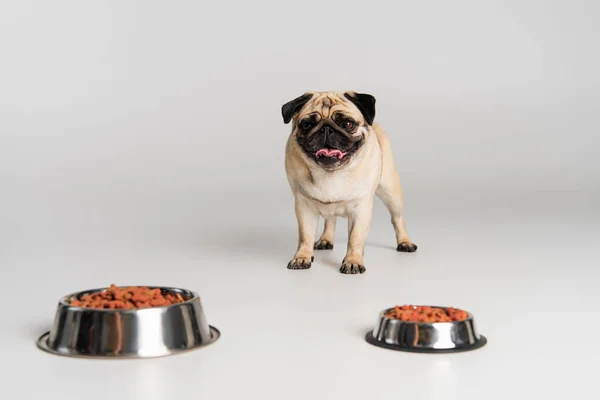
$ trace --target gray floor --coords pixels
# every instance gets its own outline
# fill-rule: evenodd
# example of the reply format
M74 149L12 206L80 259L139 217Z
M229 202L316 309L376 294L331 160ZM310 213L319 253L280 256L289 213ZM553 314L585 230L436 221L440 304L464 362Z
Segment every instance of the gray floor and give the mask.
M294 252L296 237L290 199L272 200L248 214L235 200L208 202L194 214L156 213L162 202L150 201L133 213L124 209L122 219L103 220L101 207L78 222L56 224L62 228L51 234L52 221L20 220L28 229L1 232L9 244L2 253L3 270L9 273L3 289L4 298L18 306L5 308L0 339L6 346L2 368L2 391L22 394L16 398L71 398L105 399L108 394L154 399L188 395L210 398L241 398L253 395L276 399L387 397L391 391L407 398L494 399L554 396L585 396L594 390L596 365L600 352L594 342L600 329L598 282L600 216L590 195L548 193L510 198L480 199L459 202L437 196L406 208L408 229L420 250L414 254L395 253L393 232L384 208L378 202L365 259L367 274L347 277L336 272L344 254L345 223L340 221L335 250L318 254L310 271L289 271L284 267ZM50 327L56 301L64 293L111 284L171 284L200 292L210 323L222 330L222 338L211 347L169 358L139 361L95 361L59 358L38 351L34 339ZM487 346L469 354L423 355L392 352L370 346L362 340L382 308L403 303L440 304L465 308L475 314L480 331L490 339Z
M593 398L598 390L600 241L600 73L600 2L535 0L426 2L305 1L299 2L230 0L226 2L116 2L0 1L0 279L4 304L0 318L0 399L104 400L113 396L131 399L329 399L500 399ZM376 120L388 133L405 191L407 228L419 247L417 254L397 254L390 219L378 201L365 258L367 274L347 277L337 273L345 248L345 224L340 222L335 251L319 254L309 271L287 271L297 240L292 201L284 170L284 148L292 127L282 122L281 105L305 92L325 90L356 91L376 96ZM45 354L35 347L36 338L50 328L58 299L66 293L112 284L180 286L200 292L210 322L224 333L217 343L196 352L157 360L112 362L66 359ZM490 344L474 353L444 355L402 354L370 346L362 340L382 308L405 303L452 305L470 310Z

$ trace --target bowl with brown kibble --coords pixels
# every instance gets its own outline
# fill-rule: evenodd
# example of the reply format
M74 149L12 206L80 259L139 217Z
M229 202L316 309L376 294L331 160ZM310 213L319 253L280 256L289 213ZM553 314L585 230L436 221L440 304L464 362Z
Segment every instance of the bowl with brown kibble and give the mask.
M40 349L52 354L77 357L106 358L140 358L157 357L175 354L203 347L216 341L220 336L219 331L208 324L200 298L195 292L180 288L151 286L117 286L113 284L106 288L81 291L63 297L59 301L51 330L40 337L37 344Z
M86 293L79 295L73 295L68 298L68 304L75 307L99 309L140 309L165 306L182 303L187 301L180 292L173 290L157 288L152 288L145 286L138 286L118 287L113 284L108 288L97 292Z
M410 352L431 353L441 353L462 352L481 348L487 343L487 339L477 332L474 319L472 314L459 308L422 305L398 305L380 312L374 329L368 333L365 338L368 343L386 349Z

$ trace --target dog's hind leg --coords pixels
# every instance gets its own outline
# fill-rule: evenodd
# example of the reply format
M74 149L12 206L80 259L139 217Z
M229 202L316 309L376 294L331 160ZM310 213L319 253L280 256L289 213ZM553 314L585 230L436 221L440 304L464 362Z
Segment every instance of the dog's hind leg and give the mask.
M319 250L329 250L333 249L334 245L334 240L336 224L336 217L334 216L325 218L324 230L320 238L314 245L314 249Z
M405 221L402 213L403 209L403 196L398 175L395 173L393 177L386 182L381 182L377 190L377 195L383 202L391 214L391 221L396 235L397 247L397 251L402 252L414 252L417 250L417 246L410 238L407 232Z
M399 175L397 171L388 138L381 131L377 131L382 150L382 172L376 194L383 202L391 214L391 219L393 227L395 231L397 244L397 251L402 252L415 252L418 246L410 239L406 229L406 225L403 216L403 207L404 205L402 189Z
M400 179L397 177L387 184L381 183L377 189L377 195L386 206L392 217L392 224L396 233L396 242L398 246L395 250L410 253L417 251L417 245L412 242L406 230L406 223L402 214L403 203L402 196L402 190L400 187Z

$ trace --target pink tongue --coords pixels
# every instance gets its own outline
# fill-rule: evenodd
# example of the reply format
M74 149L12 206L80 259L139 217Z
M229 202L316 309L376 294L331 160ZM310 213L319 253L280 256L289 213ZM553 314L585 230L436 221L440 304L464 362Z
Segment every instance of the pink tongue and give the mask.
M337 157L341 160L347 153L348 152L343 152L339 150L335 149L328 149L325 148L318 150L316 154L316 157L322 156L331 157Z

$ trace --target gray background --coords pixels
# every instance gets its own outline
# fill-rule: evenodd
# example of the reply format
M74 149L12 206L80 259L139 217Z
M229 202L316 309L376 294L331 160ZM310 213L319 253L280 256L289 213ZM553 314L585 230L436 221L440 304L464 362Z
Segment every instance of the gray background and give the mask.
M174 229L183 222L196 226L215 213L212 204L232 203L223 218L245 215L256 207L290 206L290 197L283 169L284 145L290 128L281 122L280 105L307 90L353 90L371 93L377 97L377 120L389 131L406 193L407 214L430 201L436 209L451 200L482 205L546 193L548 197L581 198L600 189L600 158L596 157L600 92L597 2L487 1L422 3L408 2L333 2L305 1L297 3L262 1L203 4L199 2L67 2L23 2L2 3L0 39L2 43L0 177L2 181L3 223L14 228L7 239L38 234L87 236L107 229L145 231L144 223Z
M429 398L490 398L512 394L507 386L489 392L495 381L482 370L520 381L534 394L586 392L585 369L552 369L553 362L581 366L592 357L582 341L550 356L545 351L564 338L551 332L525 350L514 333L524 324L551 327L560 315L590 316L597 304L600 174L598 127L600 120L600 3L596 1L311 1L292 2L255 0L219 2L149 1L2 1L0 8L0 266L6 296L20 297L25 286L45 300L23 298L18 312L5 316L11 329L2 329L2 342L13 344L9 356L35 364L26 376L10 368L9 382L24 391L68 394L60 377L70 374L86 382L79 365L40 354L32 343L51 324L55 300L66 292L116 283L178 285L200 291L209 302L209 315L225 333L222 345L187 359L191 369L177 370L175 361L114 367L112 391L147 398L180 392L242 396L243 390L269 395L309 396L315 388L331 395L373 394L373 380L403 374L424 387ZM408 229L420 250L414 255L396 255L392 228L383 206L378 202L366 253L367 274L350 281L336 273L345 247L345 224L339 225L335 252L319 255L313 269L300 276L284 269L297 246L293 202L284 173L284 147L290 128L282 123L280 105L308 90L347 90L371 93L377 98L377 121L388 131L404 186ZM463 305L475 313L491 339L488 352L472 358L410 358L408 365L364 347L360 337L382 307L401 302ZM347 378L326 368L371 367L352 392L344 384ZM499 301L510 302L511 310L527 305L538 310L516 314L497 309ZM310 335L306 347L300 345L315 321L329 336ZM193 371L215 379L195 388ZM297 374L311 379L288 394ZM45 384L36 388L25 383L32 375ZM254 310L252 315L238 315L240 303ZM229 376L243 384L231 386L218 379ZM255 329L236 336L240 322ZM233 356L243 354L248 361L232 365ZM257 326L274 332L266 342ZM600 330L597 320L588 322L587 331ZM253 373L271 377L270 388ZM289 350L289 340L300 346L297 353ZM141 371L156 377L150 381L141 378ZM290 318L274 321L273 312ZM126 370L138 379L125 380ZM583 305L574 312L568 304Z

